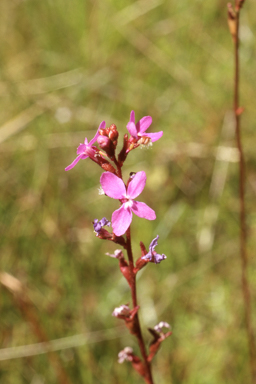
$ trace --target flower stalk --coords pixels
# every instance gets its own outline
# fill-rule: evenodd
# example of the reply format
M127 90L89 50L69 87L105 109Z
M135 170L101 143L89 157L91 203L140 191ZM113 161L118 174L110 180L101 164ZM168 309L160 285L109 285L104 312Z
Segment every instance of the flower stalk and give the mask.
M172 332L162 332L162 325L169 327L167 323L161 322L153 329L148 329L153 338L147 351L142 332L138 314L139 308L137 300L136 283L136 273L150 262L158 264L167 257L163 254L159 255L155 250L159 235L150 243L148 252L144 244L140 241L141 255L135 263L131 244L131 226L133 214L143 219L152 220L156 219L155 211L143 202L135 200L142 192L146 183L146 173L142 171L136 173L131 172L128 180L125 184L122 175L122 167L129 153L140 146L149 146L162 137L163 132L150 133L146 132L152 122L151 116L145 116L135 124L135 114L132 110L127 127L129 134L124 134L123 146L120 152L116 157L116 150L119 134L116 125L112 124L110 127L106 127L105 120L100 124L95 136L89 143L86 137L84 143L79 145L76 158L66 169L67 171L74 167L80 160L89 158L101 167L104 171L100 177L101 189L102 194L119 201L120 207L112 213L111 222L104 217L100 220L94 219L93 225L96 236L100 239L112 241L125 249L128 255L126 260L122 251L118 249L112 254L106 253L119 261L119 267L130 288L132 303L132 310L126 304L115 308L112 315L123 321L131 334L136 337L142 358L135 355L131 347L125 347L118 355L118 362L129 361L147 384L154 384L151 369L151 362L163 341L170 336ZM112 233L104 227L111 225L113 229ZM96 142L100 149L95 146Z
M146 373L145 380L148 384L153 384L153 379L152 375L150 361L149 363L148 358L143 337L142 334L139 320L138 313L136 313L134 321L136 330L136 336L138 340L139 347L144 361L145 369ZM136 275L134 272L134 264L131 243L131 238L130 227L129 227L126 233L127 243L127 253L129 261L130 276L131 288L131 293L133 304L133 308L137 307L137 303L136 280Z
M248 265L247 242L247 228L246 219L245 196L245 190L246 174L244 156L241 135L240 118L243 111L239 104L239 79L240 72L239 51L239 33L240 11L245 0L235 0L235 7L233 8L232 4L228 2L228 22L234 45L234 94L233 107L235 119L235 131L236 143L239 155L239 194L240 216L240 248L241 270L241 282L244 304L245 324L247 333L248 345L250 360L251 375L252 383L256 384L256 353L254 333L252 324L251 297L250 288L248 278Z

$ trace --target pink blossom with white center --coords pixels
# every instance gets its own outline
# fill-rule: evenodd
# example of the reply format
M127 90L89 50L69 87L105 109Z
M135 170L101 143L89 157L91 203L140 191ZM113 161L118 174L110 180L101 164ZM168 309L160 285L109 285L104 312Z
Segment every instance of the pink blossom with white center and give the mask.
M150 138L152 142L154 142L161 138L163 134L163 130L155 133L147 133L145 132L149 127L152 123L152 117L150 116L145 116L141 119L135 124L135 114L133 110L132 109L130 116L130 120L126 126L128 130L131 135L132 136L138 140L142 137L146 137Z
M86 137L84 143L85 144L80 144L78 148L77 147L77 152L78 156L76 158L70 165L65 168L65 171L67 171L71 169L77 164L80 159L85 159L89 157L93 157L95 154L95 147L93 148L92 146L96 141L99 135L99 131L100 129L104 129L106 125L105 121L102 121L98 128L98 129L93 139L88 143L88 141Z
M111 221L112 223L113 231L116 236L120 236L124 234L129 227L131 223L132 219L132 213L133 213L142 218L150 220L154 220L156 217L154 210L153 210L143 202L139 202L134 200L143 190L145 186L146 180L146 175L144 171L139 171L141 172L136 173L128 185L127 190L123 180L118 177L112 173L108 172L103 173L100 179L100 182L104 191L106 195L112 198L117 199L122 203L121 207L117 210L113 212Z

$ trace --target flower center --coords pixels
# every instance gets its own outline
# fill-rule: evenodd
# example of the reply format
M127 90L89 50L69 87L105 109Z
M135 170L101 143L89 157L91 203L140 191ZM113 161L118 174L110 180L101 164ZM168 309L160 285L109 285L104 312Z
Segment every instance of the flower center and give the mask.
M122 203L125 209L131 208L133 204L133 200L128 197L123 197L121 200Z

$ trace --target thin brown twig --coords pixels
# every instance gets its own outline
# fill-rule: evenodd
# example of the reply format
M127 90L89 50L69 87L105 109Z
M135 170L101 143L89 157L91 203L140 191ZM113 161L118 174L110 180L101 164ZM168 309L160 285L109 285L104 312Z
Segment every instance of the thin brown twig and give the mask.
M245 318L245 322L247 334L250 359L250 363L252 383L256 384L256 353L251 311L251 297L248 276L248 269L247 240L246 210L245 205L245 165L243 149L241 137L240 121L240 117L242 110L239 105L239 75L240 71L239 60L239 23L240 11L244 1L240 0L235 0L235 9L234 11L231 4L228 5L229 13L228 11L229 22L233 28L233 32L231 27L231 29L234 45L234 104L235 126L236 143L239 154L239 193L240 215L240 246L241 268L241 280L244 304Z

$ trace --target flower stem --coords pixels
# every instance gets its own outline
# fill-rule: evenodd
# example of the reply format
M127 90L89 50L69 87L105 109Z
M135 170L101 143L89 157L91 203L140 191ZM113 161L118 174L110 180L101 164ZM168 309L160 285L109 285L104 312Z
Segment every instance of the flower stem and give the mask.
M246 246L247 238L246 216L245 203L245 169L244 156L241 138L240 121L240 116L241 112L239 106L239 19L241 6L239 4L241 0L236 0L236 30L234 36L234 63L235 67L234 76L234 103L235 125L236 142L239 155L239 190L240 212L240 247L241 269L241 278L243 297L244 302L245 320L248 342L250 360L252 383L256 383L256 359L254 334L253 331L251 313L251 297L248 279L248 259Z
M122 180L122 167L114 155L114 159L113 160L117 168L117 176L121 178Z
M134 266L132 249L131 244L131 239L130 226L126 232L127 242L127 253L129 261L130 277L130 282L131 294L133 303L133 307L134 309L137 305L136 280L136 275L134 272ZM147 358L147 354L144 341L141 330L138 314L136 313L135 317L136 327L136 336L138 340L139 347L144 361L145 369L147 375L145 378L144 376L145 380L148 384L154 384L152 375L150 362L149 362Z

